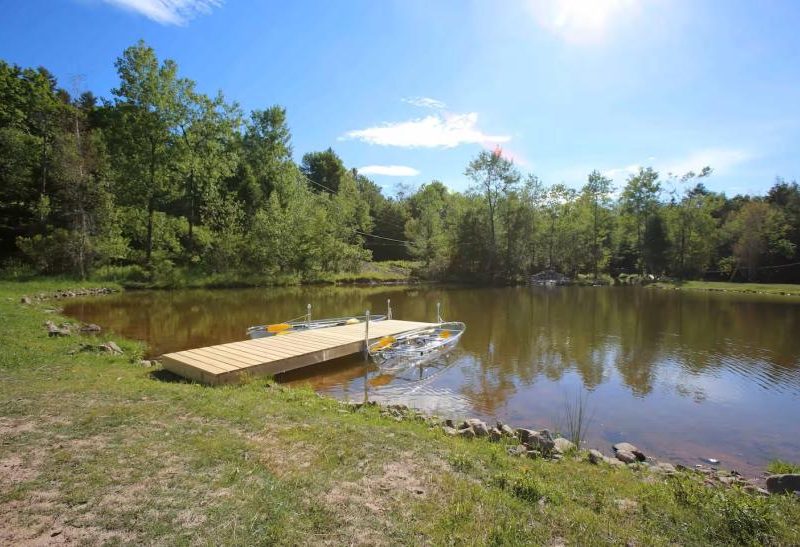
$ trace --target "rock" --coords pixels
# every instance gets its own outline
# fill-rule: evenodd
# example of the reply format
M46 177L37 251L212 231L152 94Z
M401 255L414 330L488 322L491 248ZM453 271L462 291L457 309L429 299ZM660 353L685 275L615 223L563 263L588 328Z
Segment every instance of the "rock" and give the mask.
M564 454L575 449L575 444L563 437L559 437L553 440L554 445L554 449L557 453Z
M660 462L651 467L651 470L654 472L668 474L672 474L676 473L676 469L674 465L666 462Z
M490 441L495 442L499 442L502 437L502 432L497 427L493 428L489 431L489 437Z
M542 457L542 453L538 450L532 449L530 449L525 452L526 456L532 459L536 459Z
M445 434L449 436L455 436L459 434L459 431L454 428L447 426L443 426L442 429Z
M51 337L68 336L71 334L70 329L66 326L59 326L55 325L52 321L46 321L45 325L48 331L48 335Z
M529 450L523 445L512 446L507 448L508 454L512 456L521 456L526 454Z
M455 424L453 420L451 419L446 419L443 424L444 426L449 427L455 429Z
M618 460L624 463L628 464L637 462L637 458L635 454L629 451L625 450L617 450L615 455Z
M543 430L539 432L534 431L529 434L524 444L533 449L539 450L544 454L549 454L555 449L555 444L548 430Z
M743 488L747 491L754 494L758 494L764 496L769 495L769 491L763 488L756 486L752 484L746 484Z
M515 432L518 437L522 443L526 443L530 436L538 434L538 432L529 429L521 428L517 428Z
M598 464L604 460L604 457L602 453L595 449L590 449L588 455L588 459L590 463L594 464Z
M766 484L768 492L772 494L781 493L785 493L800 492L800 474L778 474L767 477Z
M113 341L109 341L105 343L98 346L99 350L114 354L122 354L123 352L121 348Z
M614 452L623 451L633 454L639 461L644 461L646 458L645 454L632 444L625 442L621 442L613 445Z
M458 435L465 438L474 438L476 435L475 431L470 427L469 427L458 430Z
M471 428L474 432L476 436L487 436L489 433L489 429L486 423L478 419L470 419L465 421L462 429L466 427Z
M22 298L21 296L20 302L21 304L30 305L32 302L31 298L27 296L23 296Z
M80 329L81 332L86 333L98 333L102 331L101 327L99 325L93 324L89 324L87 325L83 325Z
M504 435L508 437L512 437L516 436L515 432L511 427L506 424L503 424L500 428L500 429L503 434Z
M625 463L617 459L603 456L603 460L605 463L614 467L621 467L625 466Z

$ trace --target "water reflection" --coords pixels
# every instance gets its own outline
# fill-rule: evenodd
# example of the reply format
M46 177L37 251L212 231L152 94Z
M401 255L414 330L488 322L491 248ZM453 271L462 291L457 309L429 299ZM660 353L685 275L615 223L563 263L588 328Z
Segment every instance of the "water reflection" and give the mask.
M396 318L433 321L436 301L442 302L444 319L463 321L469 326L458 347L442 362L421 370L383 372L356 356L286 375L282 380L291 383L310 383L315 389L344 398L392 400L447 414L472 414L535 426L557 427L565 393L581 388L590 390L596 418L592 441L604 442L626 437L658 454L695 464L697 457L718 457L742 469L754 469L772 457L800 460L800 312L800 298L623 288L495 289L425 287L325 288L309 288L155 292L136 292L68 303L66 313L148 342L151 354L243 339L246 326L296 317L312 302L315 316L382 313L390 297ZM411 378L421 374L417 389Z

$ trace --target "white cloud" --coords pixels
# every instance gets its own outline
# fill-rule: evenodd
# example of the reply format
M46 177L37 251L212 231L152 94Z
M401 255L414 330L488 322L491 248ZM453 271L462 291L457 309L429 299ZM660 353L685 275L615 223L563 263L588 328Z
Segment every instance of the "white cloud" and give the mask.
M632 164L627 166L614 168L609 169L602 172L603 176L613 179L622 178L626 178L630 175L637 173L641 167L639 164Z
M429 148L452 148L462 144L481 144L485 146L507 142L511 140L511 136L503 135L487 135L477 128L478 113L468 113L466 114L451 114L445 115L437 114L418 119L403 122L389 123L364 129L349 131L339 139L355 139L372 144L412 148L416 147Z
M213 8L221 5L222 0L102 0L107 3L127 10L139 13L152 20L165 25L183 25L198 15L210 13Z
M733 168L754 158L754 154L748 150L732 148L709 148L696 151L691 153L685 157L666 162L661 170L666 173L670 173L680 176L690 171L699 172L704 166L710 166L716 174L724 174L728 172Z
M444 102L428 97L409 97L401 99L403 102L419 107L435 109L442 109L446 108L446 104Z
M536 22L541 26L556 35L569 42L578 43L594 43L603 41L609 32L612 25L621 19L634 13L638 7L638 0L527 0L529 8Z
M411 177L419 175L421 172L416 169L408 166L392 165L371 165L358 168L358 173L365 175L378 175L400 177Z

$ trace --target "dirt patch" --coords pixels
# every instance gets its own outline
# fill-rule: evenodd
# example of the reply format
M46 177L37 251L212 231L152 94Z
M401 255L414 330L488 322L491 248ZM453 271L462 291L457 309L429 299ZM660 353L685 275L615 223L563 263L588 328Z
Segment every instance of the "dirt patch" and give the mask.
M0 436L13 436L34 431L36 429L35 420L31 418L21 419L13 419L5 417L0 417Z
M39 475L39 469L41 461L40 457L33 454L26 460L18 454L13 454L1 460L0 461L0 484L17 484L33 480Z
M352 545L387 545L389 541L386 531L395 527L397 523L405 520L401 515L409 512L408 501L426 498L434 488L434 470L444 468L431 462L418 462L415 455L411 453L402 453L397 460L384 464L379 473L365 475L360 480L336 483L324 498L327 506L340 516L345 525L340 531L341 536L331 540L331 544L344 541Z
M99 545L113 542L131 542L134 538L128 534L117 532L111 532L94 526L79 527L64 523L59 517L28 517L20 518L14 515L4 515L4 521L0 528L0 544L4 545L27 546L43 546L73 544L86 545ZM0 515L4 514L0 509Z

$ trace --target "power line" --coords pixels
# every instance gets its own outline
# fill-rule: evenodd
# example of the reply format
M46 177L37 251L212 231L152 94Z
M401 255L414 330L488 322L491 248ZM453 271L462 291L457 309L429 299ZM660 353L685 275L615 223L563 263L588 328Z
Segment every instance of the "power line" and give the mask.
M353 230L358 234L363 236L375 238L394 242L402 244L407 244L411 245L413 242L406 240L402 240L381 236L374 234L370 234L357 230ZM304 173L300 172L300 176L310 183L314 185L319 187L327 192L332 195L337 194L332 189L307 177Z

